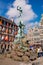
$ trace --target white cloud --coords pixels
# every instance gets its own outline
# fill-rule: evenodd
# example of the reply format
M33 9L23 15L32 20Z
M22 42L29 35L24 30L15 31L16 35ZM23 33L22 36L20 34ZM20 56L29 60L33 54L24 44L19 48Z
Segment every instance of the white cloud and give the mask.
M12 18L13 17L15 22L18 24L18 22L21 20L27 25L25 26L26 28L25 27L26 31L27 33L27 29L34 26L36 23L29 23L30 20L35 20L33 19L37 18L37 16L35 12L33 11L32 6L31 4L28 4L28 0L15 0L12 4L13 7L9 7L7 13L6 11L6 15L10 18ZM19 14L19 11L17 10L17 6L20 6L21 7L23 11L22 16L18 18Z
M38 16L34 13L34 12L32 8L32 5L28 4L27 4L26 0L16 0L12 3L13 7L10 7L6 14L9 18L14 17L15 19L14 20L16 23L19 22L20 18L18 18L19 14L19 12L17 10L17 6L20 6L22 8L23 12L22 17L21 15L21 20L25 21L24 22L32 20ZM27 0L27 1L28 1L29 0Z
M25 31L27 34L30 28L34 28L36 25L38 27L39 26L39 22L36 21L36 22L27 23L26 28L25 26Z
M29 30L29 28L32 28L36 26L39 26L39 22L35 21L37 22L32 22L27 24L26 27L27 30Z

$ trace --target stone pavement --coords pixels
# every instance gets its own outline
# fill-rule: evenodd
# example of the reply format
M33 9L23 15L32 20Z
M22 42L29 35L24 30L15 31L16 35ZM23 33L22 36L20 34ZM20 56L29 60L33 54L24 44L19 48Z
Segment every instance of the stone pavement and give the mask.
M28 63L25 62L15 61L9 58L4 58L2 55L0 58L0 65L43 65L43 57L36 59L38 60L27 62Z

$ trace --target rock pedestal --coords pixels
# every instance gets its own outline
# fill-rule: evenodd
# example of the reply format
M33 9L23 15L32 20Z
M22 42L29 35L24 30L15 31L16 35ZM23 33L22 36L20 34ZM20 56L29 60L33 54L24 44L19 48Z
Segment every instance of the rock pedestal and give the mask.
M14 47L13 51L11 52L10 57L8 54L7 56L17 61L23 61L28 62L31 58L33 61L33 59L37 58L37 55L35 51L33 53L33 51L29 49L29 45L27 48L27 45L22 47L20 47L20 44L15 44Z

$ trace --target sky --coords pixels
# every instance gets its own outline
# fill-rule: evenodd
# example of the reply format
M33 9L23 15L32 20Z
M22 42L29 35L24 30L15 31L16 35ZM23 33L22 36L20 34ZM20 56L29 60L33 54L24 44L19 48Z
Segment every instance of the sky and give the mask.
M41 14L43 14L43 0L0 0L0 16L4 16L6 18L11 19L13 17L14 20L16 24L18 24L20 20L25 24L26 29L31 28L29 27L33 27L37 24L38 26L41 18ZM23 11L23 12L21 17L17 17L19 16L19 11L17 10L17 6L21 7Z

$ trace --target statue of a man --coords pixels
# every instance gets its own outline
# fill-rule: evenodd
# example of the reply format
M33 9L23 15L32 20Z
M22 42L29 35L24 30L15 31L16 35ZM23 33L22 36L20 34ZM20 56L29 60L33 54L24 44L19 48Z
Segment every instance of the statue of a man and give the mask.
M22 13L22 8L18 6L17 7L18 12L19 10L20 16L18 17L21 17Z

